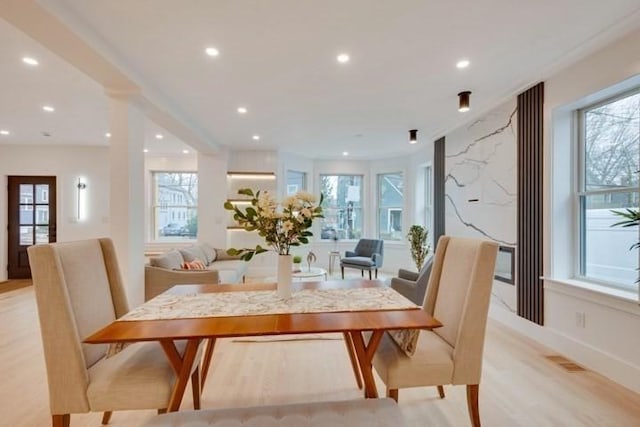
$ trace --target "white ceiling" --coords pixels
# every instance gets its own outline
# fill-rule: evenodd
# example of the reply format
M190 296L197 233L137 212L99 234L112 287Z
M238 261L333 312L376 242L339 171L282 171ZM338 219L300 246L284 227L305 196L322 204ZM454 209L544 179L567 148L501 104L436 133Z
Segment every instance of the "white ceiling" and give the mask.
M636 0L544 0L532 1L500 0L466 0L453 2L420 0L243 0L148 0L126 1L43 0L39 2L48 8L140 85L162 95L177 113L216 143L238 149L280 149L316 158L333 158L348 150L354 157L373 158L410 153L415 147L407 144L407 131L417 127L421 144L436 137L469 119L590 51L640 25L640 2ZM25 142L41 141L40 130L50 131L54 143L102 143L106 124L106 99L101 87L18 32L0 20L0 53L3 65L0 69L0 89L6 95L0 103L0 127L13 127L24 133ZM457 92L471 89L472 112L462 115L457 112ZM19 59L32 51L44 64L37 69L27 69ZM38 107L45 101L61 106L54 116L46 117ZM334 58L342 51L352 56L349 64L339 65ZM455 68L457 59L470 58L472 66L462 71ZM218 58L207 57L203 50L212 45L221 51ZM242 104L250 111L241 117L235 109ZM148 131L148 144L153 142L154 131ZM253 133L261 136L259 143L251 139Z

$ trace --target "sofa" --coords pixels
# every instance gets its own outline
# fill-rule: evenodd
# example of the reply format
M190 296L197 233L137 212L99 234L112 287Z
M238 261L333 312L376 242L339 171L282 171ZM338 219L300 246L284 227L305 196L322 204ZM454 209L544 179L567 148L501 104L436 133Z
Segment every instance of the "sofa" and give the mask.
M150 258L149 264L145 266L145 300L151 299L175 285L182 284L202 284L239 283L244 281L244 277L248 268L248 263L242 260L237 256L231 256L227 254L225 249L214 248L206 244L196 244L184 248L172 249L159 256ZM185 263L198 265L200 261L205 269L200 270L188 269L190 266Z

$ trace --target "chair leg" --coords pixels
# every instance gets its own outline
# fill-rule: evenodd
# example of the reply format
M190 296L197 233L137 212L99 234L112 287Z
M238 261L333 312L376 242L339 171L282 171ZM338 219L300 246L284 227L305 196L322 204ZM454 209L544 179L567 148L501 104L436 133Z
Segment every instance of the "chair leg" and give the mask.
M70 414L64 414L60 415L52 415L52 427L69 427L70 425Z
M106 425L109 424L112 415L112 411L106 411L103 413L102 424L102 425Z
M199 372L200 368L198 367L193 372L191 377L192 387L193 399L194 409L199 411L200 407L200 400L201 392L200 385Z
M345 267L341 266L341 271L342 279L344 279L344 268Z
M157 412L158 415L166 414L168 411L168 409L166 408L160 408L162 409L158 409Z
M386 395L388 398L392 398L397 404L399 397L399 390L397 389L391 389L387 388L387 392Z
M479 384L474 385L467 385L467 401L469 414L472 426L475 427L481 427L478 404L479 390Z
M364 277L364 270L361 270L361 277Z
M372 278L372 275L371 270L368 271L369 275L369 280L373 279Z
M375 269L375 279L379 278L378 277L378 269Z
M442 385L438 385L437 388L439 395L440 398L442 399L446 398L445 397L444 387Z

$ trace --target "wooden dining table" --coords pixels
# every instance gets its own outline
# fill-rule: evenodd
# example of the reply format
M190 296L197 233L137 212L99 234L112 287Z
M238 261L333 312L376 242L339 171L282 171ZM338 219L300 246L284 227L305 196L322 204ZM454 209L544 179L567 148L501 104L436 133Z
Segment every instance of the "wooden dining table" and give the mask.
M171 412L179 409L186 387L192 372L199 346L207 340L199 387L203 387L212 358L216 339L238 337L301 334L343 333L357 382L362 387L360 375L364 384L364 396L369 399L378 397L373 374L372 360L385 331L397 329L433 329L443 325L419 307L410 308L398 309L280 314L240 315L217 317L176 318L156 320L117 320L87 337L83 342L91 344L145 342L154 341L159 342L177 376L167 410ZM275 283L254 284L224 285L179 285L167 290L165 294L184 296L206 293L255 291L275 291ZM297 282L292 284L293 291L385 287L384 283L377 280L354 279L350 280L318 282ZM180 352L175 344L179 341L186 341L185 351ZM369 340L365 340L364 332L370 333Z

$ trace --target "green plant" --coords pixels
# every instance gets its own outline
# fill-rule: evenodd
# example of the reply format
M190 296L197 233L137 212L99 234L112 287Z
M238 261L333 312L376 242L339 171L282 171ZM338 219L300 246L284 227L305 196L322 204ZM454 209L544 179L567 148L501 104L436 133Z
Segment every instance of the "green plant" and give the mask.
M635 210L628 208L624 211L617 211L613 210L611 212L625 219L612 225L612 227L616 226L629 227L636 226L640 225L640 209ZM640 241L636 241L629 249L630 250L636 249L640 248ZM640 283L640 278L636 279L636 283Z
M412 225L409 230L407 237L410 244L410 249L412 258L416 265L418 271L420 271L425 259L429 252L430 248L427 243L428 231L426 228L420 225Z
M293 256L293 263L296 264L300 264L302 261L302 257L297 255Z

